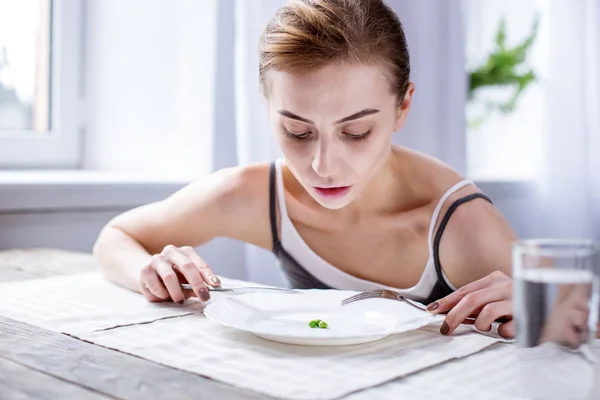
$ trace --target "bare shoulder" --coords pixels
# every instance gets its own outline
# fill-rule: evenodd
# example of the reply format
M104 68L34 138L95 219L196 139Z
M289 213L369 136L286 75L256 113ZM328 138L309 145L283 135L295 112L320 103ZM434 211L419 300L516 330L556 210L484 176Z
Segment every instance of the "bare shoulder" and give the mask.
M421 192L430 195L433 200L439 199L443 193L456 183L464 179L461 174L449 165L436 158L416 150L397 146L394 146L393 152L404 165L408 172L407 178L412 181L414 186Z
M209 203L217 210L221 211L227 216L246 216L249 210L256 211L267 204L268 193L269 163L258 163L226 168L214 172L207 178L196 181L169 197L165 202L177 205L188 205L193 209L201 209Z
M442 229L439 250L440 261L444 272L454 286L459 287L499 270L510 276L511 256L511 245L517 237L500 211L487 199L472 195L476 193L482 193L480 189L450 166L430 156L411 149L398 148L399 155L408 159L411 176L418 191L431 200L429 209L431 213L447 191L460 182L465 183L451 194L441 205L440 212L436 222L435 231ZM454 209L444 227L439 225L454 203ZM469 196L468 200L456 202Z
M442 234L439 251L441 264L445 273L455 287L460 287L468 283L486 276L495 271L500 271L510 276L511 272L511 246L517 237L505 218L493 203L484 198L476 197L471 197L469 201L456 203L460 199L475 193L480 193L479 189L472 185L467 185L449 198L443 209L442 216L454 203L456 206Z
M163 200L140 207L118 216L111 223L128 233L145 246L147 250L160 251L166 244L198 246L220 236L233 238L263 247L270 247L268 197L269 163L260 163L221 169L184 187Z

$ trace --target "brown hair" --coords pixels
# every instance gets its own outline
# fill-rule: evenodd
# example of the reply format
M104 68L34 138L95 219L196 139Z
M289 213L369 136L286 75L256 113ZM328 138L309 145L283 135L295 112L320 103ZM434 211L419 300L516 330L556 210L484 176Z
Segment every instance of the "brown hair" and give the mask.
M274 17L269 21L261 38L259 48L259 73L261 92L267 97L266 72L270 69L290 71L299 68L304 70L317 69L336 60L354 63L381 64L388 69L391 89L401 103L409 84L410 67L408 47L402 26L395 12L381 0L292 0L278 9Z

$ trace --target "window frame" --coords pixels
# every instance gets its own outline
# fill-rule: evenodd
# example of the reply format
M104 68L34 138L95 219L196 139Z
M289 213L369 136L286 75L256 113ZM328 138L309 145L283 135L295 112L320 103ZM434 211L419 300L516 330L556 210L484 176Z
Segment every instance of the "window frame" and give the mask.
M81 145L82 115L81 97L82 91L82 47L83 43L82 2L78 0L51 0L50 12L51 18L51 37L50 84L51 101L50 106L51 130L44 132L33 132L26 134L21 130L0 130L0 169L63 168L79 168L82 157Z

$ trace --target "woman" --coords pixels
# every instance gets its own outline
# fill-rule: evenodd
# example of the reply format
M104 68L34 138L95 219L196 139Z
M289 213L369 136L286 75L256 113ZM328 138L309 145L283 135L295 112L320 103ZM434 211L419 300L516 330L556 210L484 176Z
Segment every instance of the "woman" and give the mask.
M410 298L428 303L431 313L448 312L440 333L451 334L468 316L477 315L475 326L486 331L497 318L512 316L510 265L510 247L516 236L491 202L472 184L445 164L412 150L392 145L392 135L406 124L415 87L409 80L410 64L404 32L396 14L380 0L296 0L279 9L266 28L260 43L260 82L274 133L284 159L221 170L187 187L163 201L137 208L115 218L101 231L94 251L108 279L143 294L149 301L171 300L180 304L191 294L208 301L207 285L218 286L220 281L193 248L221 235L274 251L293 286L303 288L332 288L356 290L390 288ZM499 327L499 334L512 338L515 328L510 320ZM187 281L193 286L193 294L182 291L179 283Z

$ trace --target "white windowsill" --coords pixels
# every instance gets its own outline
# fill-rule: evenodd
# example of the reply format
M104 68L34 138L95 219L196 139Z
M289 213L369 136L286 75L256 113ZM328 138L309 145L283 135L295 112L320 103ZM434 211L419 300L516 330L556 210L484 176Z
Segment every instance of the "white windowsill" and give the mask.
M75 210L88 211L100 211L123 210L163 199L186 185L189 181L121 173L100 171L69 170L61 171L0 171L0 212L51 212Z

